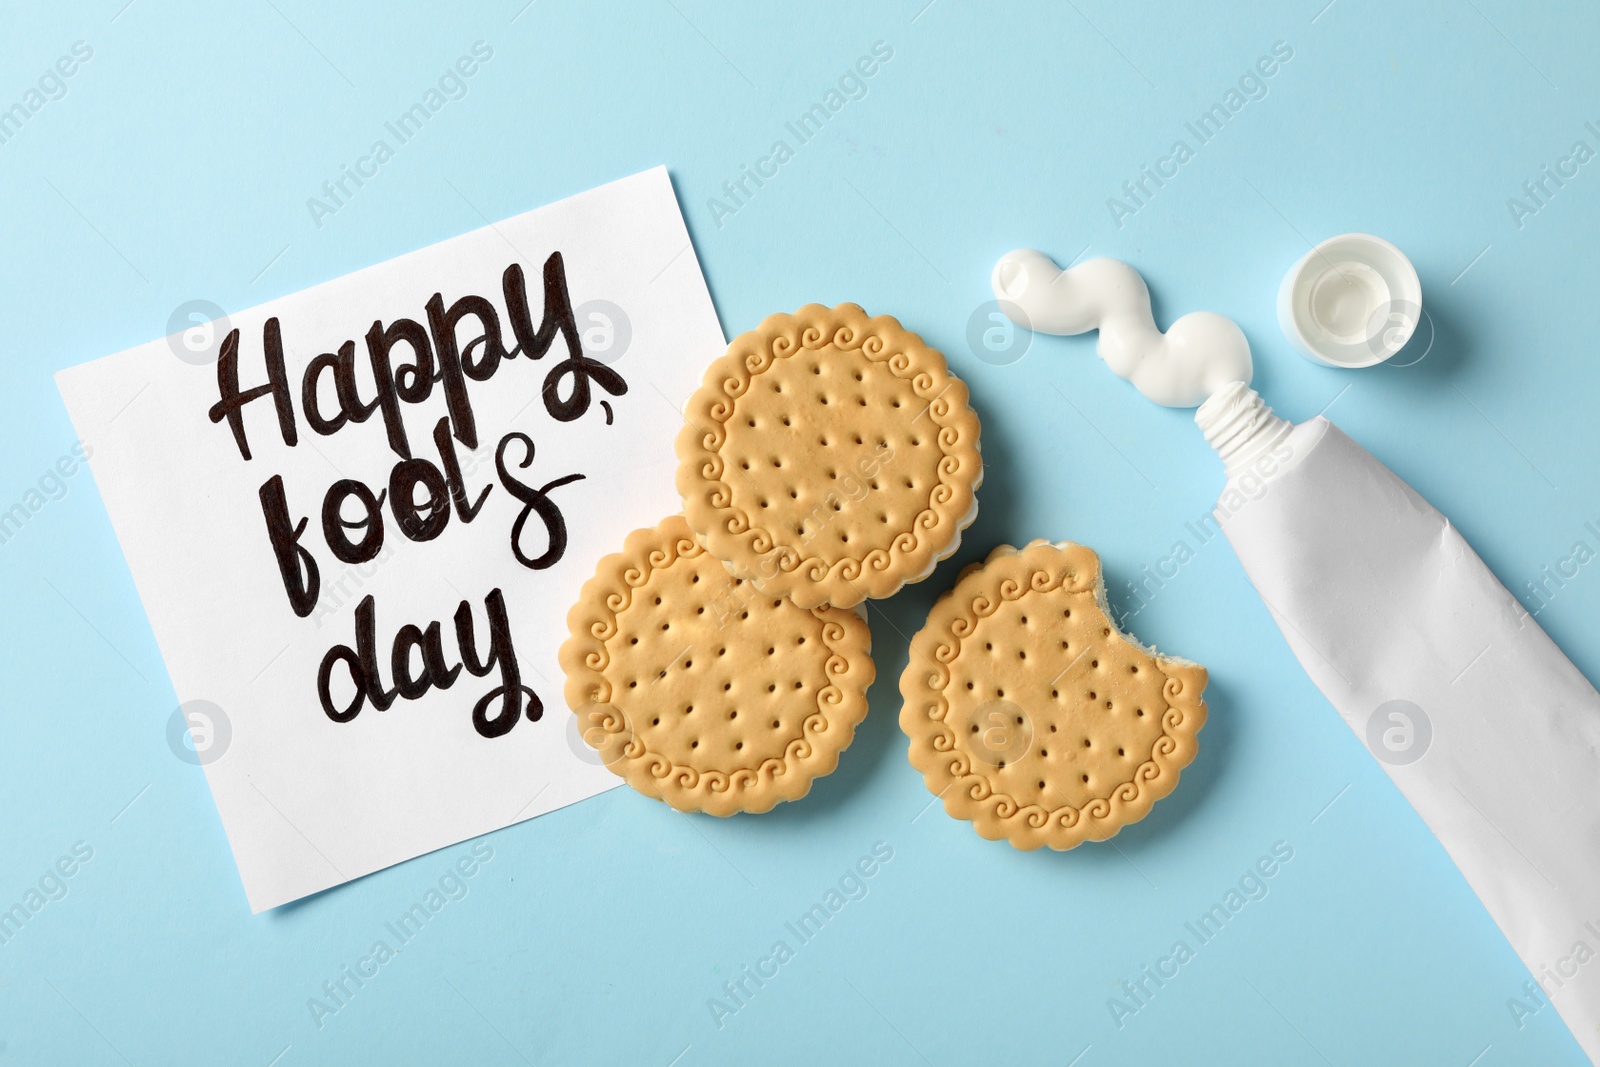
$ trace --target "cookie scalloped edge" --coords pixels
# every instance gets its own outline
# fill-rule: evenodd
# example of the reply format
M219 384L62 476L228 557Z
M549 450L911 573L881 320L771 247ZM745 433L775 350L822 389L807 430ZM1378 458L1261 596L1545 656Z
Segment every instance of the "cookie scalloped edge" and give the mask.
M1024 852L1046 847L1062 852L1089 840L1106 840L1148 814L1155 802L1171 794L1198 751L1197 734L1207 720L1207 708L1202 698L1209 674L1200 664L1161 654L1121 631L1110 613L1098 554L1085 545L1036 539L1019 550L1011 545L998 545L983 562L964 567L954 587L939 597L922 629L912 638L909 662L899 681L903 702L899 722L910 741L908 758L952 818L971 822L979 834L990 841L1004 839ZM980 619L992 614L1002 601L1014 601L1031 592L1049 592L1062 588L1072 593L1090 592L1111 632L1106 641L1124 641L1154 660L1166 679L1162 690L1169 706L1162 713L1163 733L1155 740L1151 756L1136 768L1132 778L1080 808L1068 805L1049 810L996 791L987 776L973 772L969 760L955 747L955 734L943 721L949 708L940 691L951 680L946 664L960 652L959 626L971 635Z
M975 520L984 472L980 445L981 425L964 382L950 372L944 356L890 315L869 316L856 304L844 303L832 308L813 303L792 312L769 315L756 329L741 335L706 369L701 385L683 404L684 425L675 442L679 463L676 481L684 506L684 515L698 539L735 573L765 593L787 596L800 606L850 607L869 599L884 599L929 576L940 562L959 550L963 531ZM911 536L912 548L904 551L897 542L867 554L887 561L843 558L830 565L820 556L806 555L774 537L750 515L732 504L732 488L722 479L721 430L754 378L778 358L826 346L866 352L867 358L886 363L894 376L911 381L914 394L928 402L930 418L940 427L941 451L960 470L972 469L972 477L954 481L943 462L928 504L900 536ZM751 562L775 555L777 564L772 575L758 574ZM957 440L946 446L945 433L953 433Z
M823 668L830 682L816 693L817 708L803 719L801 736L789 740L782 759L768 758L757 766L730 771L697 769L646 749L641 739L630 731L627 713L611 703L611 683L603 674L611 659L605 642L619 632L618 618L631 604L633 591L645 585L654 571L707 552L678 514L651 528L636 529L626 537L622 551L603 557L567 615L569 635L557 655L566 676L564 694L587 744L592 730L629 735L619 757L604 765L640 793L664 801L677 810L724 817L741 812L763 814L781 802L802 799L816 780L833 772L868 711L867 690L875 679L870 630L863 611L822 606L808 610L822 622L822 640L830 652Z

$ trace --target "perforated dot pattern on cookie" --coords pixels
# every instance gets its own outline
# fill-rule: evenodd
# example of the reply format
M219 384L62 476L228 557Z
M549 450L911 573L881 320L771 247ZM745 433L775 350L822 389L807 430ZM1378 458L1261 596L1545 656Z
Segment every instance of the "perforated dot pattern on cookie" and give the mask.
M957 546L961 529L975 516L974 493L983 473L978 450L979 425L963 383L950 375L943 357L889 316L870 318L855 304L830 309L810 304L792 315L775 315L733 342L726 355L714 362L685 408L686 425L678 439L678 481L687 520L704 543L743 577L803 605L851 606L868 597L884 597L926 574Z
M560 651L567 702L579 719L580 734L628 784L681 810L725 814L766 811L779 802L805 796L815 778L831 773L867 709L865 692L874 677L868 626L854 611L829 607L806 609L733 576L697 542L681 516L633 533L621 553L604 558L568 616L570 636Z
M901 678L903 729L911 739L910 760L952 816L972 821L984 838L1005 838L1020 848L1071 848L1085 840L1102 840L1147 814L1155 801L1169 794L1196 753L1196 735L1207 717L1202 694L1208 678L1204 667L1153 654L1120 633L1107 616L1097 554L1081 545L1038 542L1019 551L1002 545L980 566L971 567L934 607L924 628L913 638L911 659Z

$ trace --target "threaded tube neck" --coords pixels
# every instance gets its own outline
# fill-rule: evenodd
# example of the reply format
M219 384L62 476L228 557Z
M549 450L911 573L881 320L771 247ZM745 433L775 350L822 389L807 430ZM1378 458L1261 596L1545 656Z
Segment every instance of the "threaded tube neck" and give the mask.
M1247 467L1255 459L1280 444L1292 430L1292 424L1274 414L1255 391L1243 382L1232 382L1212 394L1196 411L1195 420L1210 445L1223 461L1227 475L1231 477Z

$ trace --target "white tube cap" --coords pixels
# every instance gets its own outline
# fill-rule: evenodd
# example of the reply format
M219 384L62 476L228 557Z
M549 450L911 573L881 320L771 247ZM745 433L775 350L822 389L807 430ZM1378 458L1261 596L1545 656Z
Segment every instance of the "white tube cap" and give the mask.
M1324 240L1298 261L1283 278L1278 297L1278 318L1284 335L1301 354L1315 362L1342 368L1361 368L1381 363L1402 349L1414 333L1421 316L1421 289L1419 277L1409 259L1394 245L1370 234L1350 233Z

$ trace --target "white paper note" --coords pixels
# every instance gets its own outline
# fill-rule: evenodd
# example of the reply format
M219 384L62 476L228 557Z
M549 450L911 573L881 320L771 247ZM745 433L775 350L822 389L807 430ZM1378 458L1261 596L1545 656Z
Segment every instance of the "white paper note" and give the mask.
M681 509L673 480L680 403L725 343L665 168L656 168L177 335L58 373L57 377L195 740L252 909L255 913L590 796L620 783L574 740L557 657L568 610L601 555L620 549L625 535ZM219 405L231 351L241 397L236 428ZM281 345L283 388L250 393L271 383L270 353ZM373 651L364 654L357 630L370 613Z

